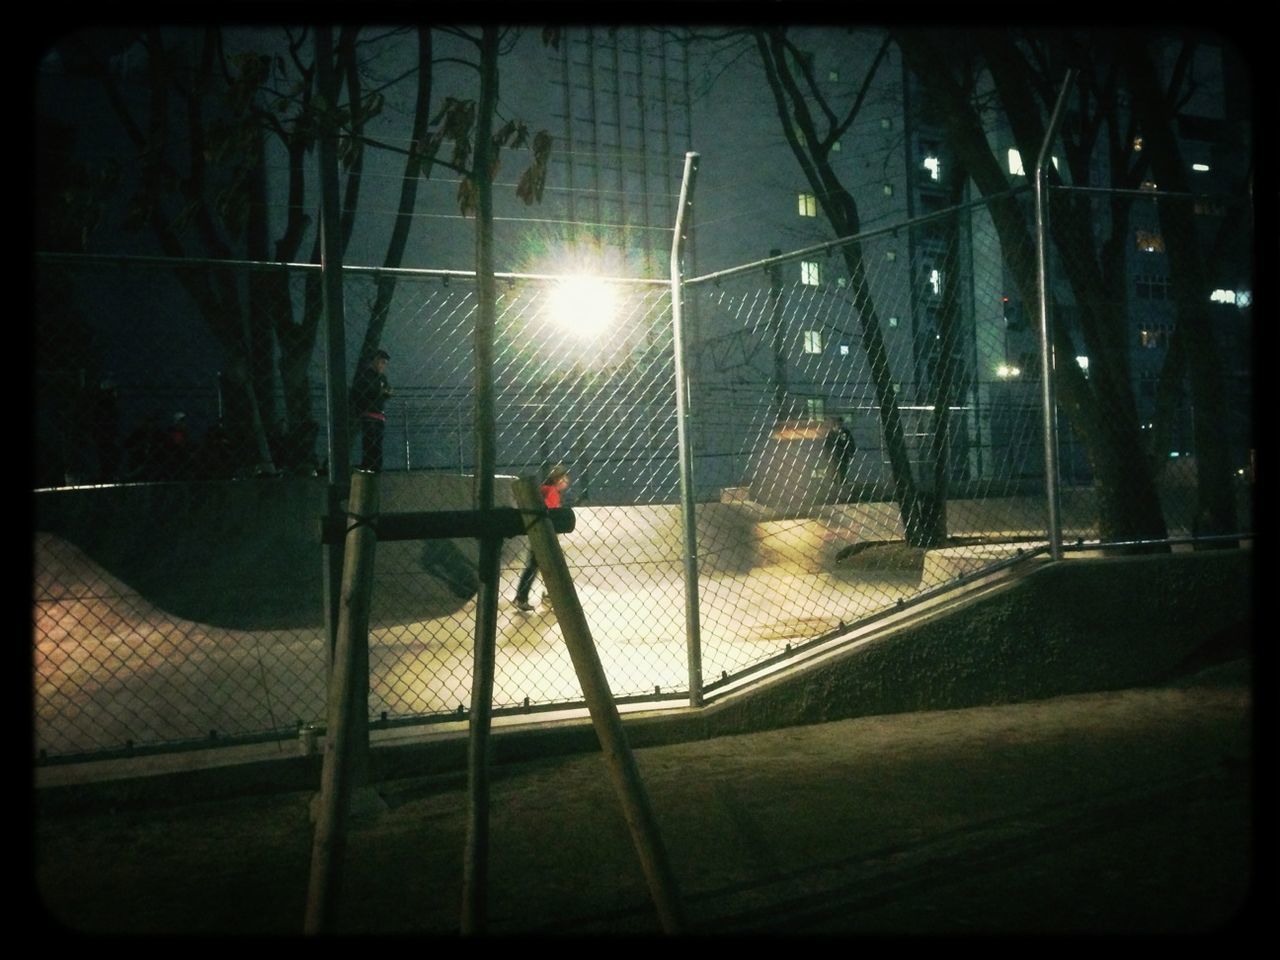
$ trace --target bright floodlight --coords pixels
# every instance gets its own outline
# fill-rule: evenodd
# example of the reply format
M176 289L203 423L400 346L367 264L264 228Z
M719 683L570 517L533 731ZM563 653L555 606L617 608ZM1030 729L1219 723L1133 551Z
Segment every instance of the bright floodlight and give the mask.
M552 319L567 332L581 339L595 339L613 324L617 309L617 299L611 285L597 278L588 276L573 276L559 281L551 290L549 308Z

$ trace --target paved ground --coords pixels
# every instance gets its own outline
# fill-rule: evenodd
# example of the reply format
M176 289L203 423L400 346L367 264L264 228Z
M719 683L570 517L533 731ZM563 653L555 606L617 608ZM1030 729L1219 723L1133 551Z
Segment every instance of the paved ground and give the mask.
M212 730L227 738L324 718L325 639L321 629L229 630L181 618L151 603L67 541L43 532L35 536L35 747L54 757L119 749L128 741L141 744L199 740ZM888 608L920 591L919 572L813 572L778 562L760 564L743 560L739 570L706 573L701 582L702 668L708 679L734 673L782 652L788 645L832 630L844 610L850 621ZM371 634L371 712L403 717L440 715L469 700L475 602L454 597L437 581L428 600L440 601L439 616L411 621L384 618L385 609L422 607L424 576L402 572L417 565L421 546L392 543L378 547L389 571L377 594ZM576 589L617 697L689 688L683 578L679 559L627 566L595 563L604 536L584 521ZM550 606L524 615L511 605L524 550L510 547L500 610L494 699L498 706L576 702L581 691ZM792 550L804 542L816 555L821 538L808 521L795 521L786 541ZM227 589L225 603L253 604L258 598ZM642 544L641 531L634 530L629 540Z
M1159 687L1073 696L1013 705L875 717L637 750L637 757L680 890L688 933L709 935L998 934L1248 934L1260 908L1275 908L1273 830L1254 819L1263 806L1255 773L1249 660L1238 652ZM313 832L307 791L208 803L42 816L37 796L32 869L44 930L78 934L296 934L302 930ZM589 753L494 769L488 933L505 936L656 934L659 925L601 756ZM336 930L341 933L454 935L459 927L466 785L455 776L382 784L387 812L352 824Z

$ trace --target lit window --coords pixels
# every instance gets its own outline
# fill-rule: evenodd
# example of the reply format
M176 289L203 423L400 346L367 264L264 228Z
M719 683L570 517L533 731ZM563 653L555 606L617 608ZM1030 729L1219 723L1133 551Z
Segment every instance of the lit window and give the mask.
M930 172L930 177L932 181L940 181L940 159L936 156L930 155L925 157L923 163L923 167Z
M1158 232L1143 230L1136 231L1136 246L1139 251L1151 253L1163 253L1165 249L1162 236Z
M887 250L885 256L886 261L891 262L896 261L896 251L892 250Z
M1158 187L1155 181L1148 180L1140 182L1139 189L1145 191L1156 191Z
M813 419L819 420L825 418L825 402L823 398L806 398L805 402L807 415Z
M1078 366L1085 375L1087 377L1089 369L1089 360L1088 356L1078 355L1075 359Z
M842 148L841 141L837 140L832 143L831 147L831 151L836 153L841 152Z
M1008 151L1008 163L1010 175L1026 176L1020 154L1018 150L1011 147ZM1051 161L1055 169L1059 169L1059 162L1057 156L1051 156Z
M840 78L839 72L835 70L830 70L828 73L828 80L834 82L838 82Z
M798 196L798 210L799 216L806 217L816 217L816 198L813 194L801 193Z
M1250 291L1237 291L1235 300L1237 307L1243 308L1251 305L1252 299Z
M839 344L839 351L840 355L846 356L850 353L850 348L848 344Z
M885 196L892 196L894 192L893 184L889 183L885 183L883 186L883 192Z
M942 275L940 271L936 269L931 269L929 276L929 281L931 292L935 295L940 295L942 287Z
M837 287L842 289L847 286L847 278L842 276L837 278Z
M811 330L805 330L803 338L803 349L805 354L817 354L821 353L823 344L821 331Z
M1211 302L1230 304L1237 304L1237 299L1235 291L1223 289L1215 289L1210 296Z
M890 328L896 328L899 323L899 318L894 316L888 317L888 324Z
M805 285L812 285L817 286L820 282L820 274L819 263L812 261L802 261L800 265L801 267L801 282Z
M1002 379L1010 379L1020 377L1021 371L1018 367L1006 364L1000 364L996 369L996 376Z
M1192 170L1198 172L1209 172L1210 169L1209 165L1202 163L1194 163L1190 166Z
M888 130L892 129L893 123L891 118L881 118L880 122L880 126L882 130Z
M1143 138L1140 136L1134 136L1132 144L1132 149L1136 152L1141 152L1143 148Z

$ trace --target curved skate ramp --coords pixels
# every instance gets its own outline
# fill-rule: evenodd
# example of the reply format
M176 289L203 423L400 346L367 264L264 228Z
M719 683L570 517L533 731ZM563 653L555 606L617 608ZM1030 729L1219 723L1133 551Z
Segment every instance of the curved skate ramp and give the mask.
M155 607L186 620L236 630L315 629L323 624L323 555L318 528L325 509L326 483L322 478L273 478L230 482L158 483L48 490L36 492L36 530L61 536ZM901 525L891 504L832 506L816 517L780 519L757 503L700 503L697 514L700 571L709 576L748 576L767 567L802 574L830 570L851 536L871 540L901 536ZM454 615L476 594L478 547L473 539L412 542L383 541L378 544L372 609L380 623L410 623ZM679 504L575 507L575 530L561 540L570 566L577 570L655 571L679 581L683 563L683 520ZM381 474L380 497L382 513L469 509L472 504L471 477L417 472ZM505 541L502 562L510 580L523 562L526 546L520 538ZM498 484L498 503L513 506L508 477Z

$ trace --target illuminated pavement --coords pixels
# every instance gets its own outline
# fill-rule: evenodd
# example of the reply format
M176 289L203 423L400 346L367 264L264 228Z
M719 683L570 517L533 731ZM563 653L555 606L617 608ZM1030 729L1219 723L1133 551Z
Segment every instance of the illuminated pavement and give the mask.
M36 535L35 746L53 755L135 744L161 743L285 727L323 720L325 644L320 630L229 630L181 619L159 609L87 558L80 550L51 534ZM820 573L773 557L728 563L722 553L701 574L703 676L709 681L739 671L839 624L829 610L848 609L850 618L890 607L921 589L918 575L889 570L872 576ZM637 697L688 689L683 570L679 561L646 562L630 567L592 563L589 537L578 545L575 585L615 697ZM371 717L450 713L469 703L475 601L448 601L435 618L370 624ZM498 629L494 701L497 708L573 702L582 695L554 614L547 604L528 614L510 604L522 554L513 548L505 565ZM421 598L425 578L418 571L403 588Z

